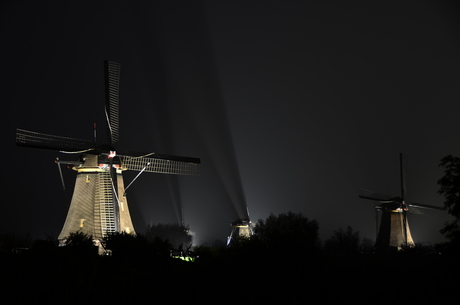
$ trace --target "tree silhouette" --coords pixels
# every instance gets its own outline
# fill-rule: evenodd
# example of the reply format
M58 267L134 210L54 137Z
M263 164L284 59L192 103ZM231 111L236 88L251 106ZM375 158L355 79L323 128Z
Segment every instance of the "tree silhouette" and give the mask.
M265 220L259 219L254 228L254 234L251 238L254 242L258 242L264 246L268 250L272 252L278 252L296 254L303 254L308 253L318 248L319 244L318 232L319 230L319 226L316 220L310 220L301 213L294 213L290 211L287 213L282 213L277 216L272 214Z
M20 249L28 249L32 243L32 239L30 234L28 233L24 235L9 234L1 233L0 236L0 253L6 253L14 251L20 251Z
M112 255L116 257L128 258L132 258L137 257L148 255L149 244L147 240L143 235L139 234L129 234L125 232L114 232L109 234L103 239L103 243L106 249L111 251Z
M94 242L92 236L93 235L86 234L82 232L71 232L68 237L65 238L65 244L66 246L75 247L83 247L94 246Z
M189 230L188 226L185 226L177 224L159 224L147 226L145 233L146 238L152 243L157 237L164 241L168 241L174 249L178 249L181 247L185 250L192 242L192 237Z
M68 255L70 257L74 256L79 257L91 257L96 256L98 252L98 248L95 244L92 235L86 234L82 232L71 232L65 239L64 243L65 247L59 247L61 253Z
M439 166L444 168L444 176L437 181L440 188L437 192L445 197L444 204L448 211L448 213L456 218L451 223L447 223L441 231L447 238L460 244L460 158L449 155L441 159Z
M342 228L335 230L333 235L329 239L325 241L324 245L324 249L326 253L335 254L356 254L360 253L360 239L358 231L354 232L351 226L347 226L347 227L344 231Z

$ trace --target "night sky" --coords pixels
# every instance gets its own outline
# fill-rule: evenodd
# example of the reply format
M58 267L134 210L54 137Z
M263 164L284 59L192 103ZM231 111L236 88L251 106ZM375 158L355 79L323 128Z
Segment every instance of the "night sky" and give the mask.
M39 238L58 235L64 222L72 193L75 171L64 169L66 192L62 187L55 159L74 160L76 156L15 146L15 128L92 140L93 122L98 123L98 141L105 139L103 59L121 62L120 105L120 140L117 150L145 151L201 158L202 175L182 177L145 173L128 189L128 200L135 228L141 233L151 223L177 223L182 217L196 234L195 243L226 239L230 223L245 214L247 205L252 221L288 211L299 212L319 222L321 239L326 239L336 230L349 225L363 237L374 239L375 229L374 203L358 198L359 187L394 196L400 195L399 152L408 154L407 200L441 207L444 199L437 194L437 181L443 174L438 161L447 154L460 155L460 9L452 2L434 1L119 1L75 2L9 1L0 6L0 29L2 65L2 194L2 211L0 215L0 231L21 234L28 232ZM439 242L444 240L439 231L448 217L446 213L433 211L425 215L410 215L409 222L415 242ZM129 183L137 173L125 172L125 184Z

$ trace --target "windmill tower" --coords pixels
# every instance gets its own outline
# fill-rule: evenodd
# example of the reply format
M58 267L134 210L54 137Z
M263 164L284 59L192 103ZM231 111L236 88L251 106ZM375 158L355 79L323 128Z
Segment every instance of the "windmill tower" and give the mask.
M445 208L417 203L406 203L406 167L407 159L405 155L400 154L400 167L401 189L401 197L394 197L365 190L360 190L359 198L377 201L381 204L376 206L376 213L382 212L380 227L378 231L375 247L377 251L385 251L389 249L399 249L403 246L407 247L411 247L415 245L410 232L407 215L408 212L417 213L421 213L423 209L442 210Z
M107 121L108 133L107 143L100 145L96 144L96 137L92 140L79 139L52 135L18 129L16 133L16 142L18 146L50 150L79 155L78 161L63 161L57 160L58 165L63 164L70 165L77 173L74 191L66 219L58 238L62 244L71 233L81 232L92 236L97 243L104 237L113 232L135 233L128 207L122 173L127 170L140 172L135 179L143 172L184 175L195 175L199 173L200 165L200 159L197 158L163 155L152 152L145 153L133 152L117 153L113 146L119 139L119 92L120 64L104 60L105 84L105 94L106 100L105 109Z
M251 236L252 236L252 232L251 223L249 219L238 219L231 223L231 231L228 237L227 238L227 246L229 246L233 240L238 238L240 237L247 238Z
M252 228L252 224L249 218L249 212L248 208L246 208L247 216L247 218L242 219L238 219L231 223L231 227L229 236L227 238L227 247L228 245L229 247L233 240L240 238L240 237L247 238L251 237L253 234Z

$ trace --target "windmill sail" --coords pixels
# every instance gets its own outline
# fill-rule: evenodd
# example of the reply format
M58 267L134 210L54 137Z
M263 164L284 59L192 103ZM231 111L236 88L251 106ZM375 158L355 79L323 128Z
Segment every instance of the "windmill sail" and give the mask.
M406 172L407 160L407 156L404 154L400 153L400 169L401 189L401 195L402 201L405 201L407 199L406 196L407 189L406 188Z
M377 201L381 202L382 201L387 201L391 199L391 196L386 195L363 189L360 189L359 192L359 198Z
M104 61L105 81L106 115L108 126L109 140L109 144L117 143L119 139L119 90L120 72L121 64L114 62L108 61Z
M17 129L16 134L16 143L18 146L59 151L64 151L75 152L87 150L94 149L94 144L92 141L88 140L74 138L52 135L42 133L34 132L22 129Z
M127 170L132 170L139 171L144 170L147 172L183 175L198 175L200 171L200 159L184 157L164 156L153 154L149 154L150 157L135 157L123 155L119 156L121 160L123 168Z

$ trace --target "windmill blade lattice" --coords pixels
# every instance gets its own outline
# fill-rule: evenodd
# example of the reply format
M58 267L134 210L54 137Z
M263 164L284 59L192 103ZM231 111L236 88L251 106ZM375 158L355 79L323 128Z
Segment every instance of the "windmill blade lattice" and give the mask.
M119 63L108 61L104 61L105 80L106 114L107 121L108 125L109 139L109 144L118 142L119 138L119 92L120 72L121 64Z
M406 195L407 191L406 184L406 175L407 159L407 155L400 153L400 172L401 192L401 196L403 203L406 199Z
M194 158L180 157L168 156L169 158L156 157L152 153L153 157L135 157L123 155L119 155L122 163L122 167L127 170L133 170L138 171L145 170L146 172L161 173L166 174L189 175L198 175L200 172L200 163L199 159Z
M387 196L389 195L382 194L367 190L363 189L359 189L359 198L382 202L383 201L387 201L391 199L393 197Z
M52 150L56 151L75 152L79 152L94 149L94 144L91 140L79 139L75 138L52 135L42 133L34 132L22 129L16 129L16 144L19 146L42 149Z
M445 210L445 207L434 206L430 205L423 204L410 202L411 203L407 203L407 205L410 209L411 212L419 214L423 214L425 210L437 210L441 211Z

